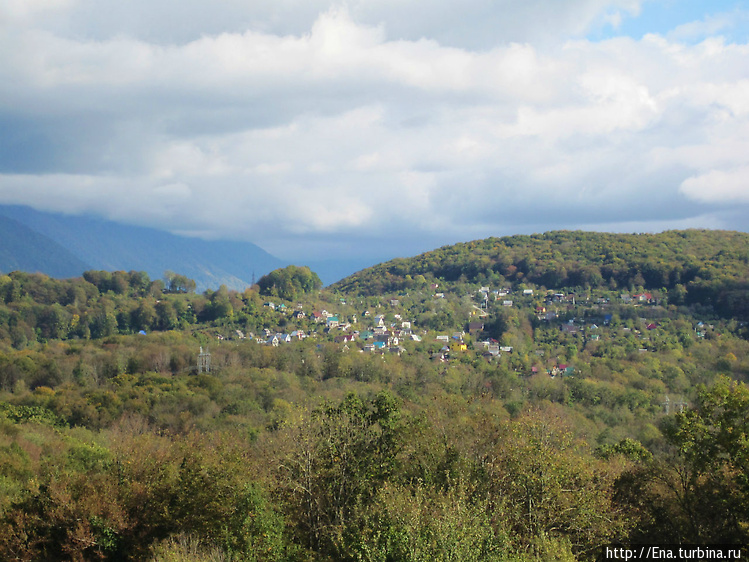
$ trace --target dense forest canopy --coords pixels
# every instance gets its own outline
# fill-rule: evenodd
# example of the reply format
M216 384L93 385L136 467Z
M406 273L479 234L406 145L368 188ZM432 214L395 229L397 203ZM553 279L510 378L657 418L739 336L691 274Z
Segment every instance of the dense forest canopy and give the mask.
M723 312L749 318L749 304L746 300L749 276L749 234L723 231L688 230L663 232L658 234L615 234L561 231L542 234L493 238L449 246L408 259L396 259L363 271L337 283L332 287L343 292L370 295L421 288L428 281L438 280L515 285L521 283L529 283L547 288L580 287L622 289L666 289L674 304L710 302Z
M309 268L289 267L273 272L242 292L222 288L198 294L189 278L169 271L157 281L140 271L87 271L79 278L62 280L21 272L0 273L0 559L18 560L440 561L594 561L606 544L719 544L745 546L749 541L749 389L749 345L747 327L747 234L685 230L648 236L561 232L476 241L382 264L324 289Z
M307 267L299 267L291 265L281 269L277 269L260 278L257 283L260 289L261 294L272 297L279 297L286 300L293 300L306 293L311 293L318 290L322 287L322 282L317 274L313 272Z

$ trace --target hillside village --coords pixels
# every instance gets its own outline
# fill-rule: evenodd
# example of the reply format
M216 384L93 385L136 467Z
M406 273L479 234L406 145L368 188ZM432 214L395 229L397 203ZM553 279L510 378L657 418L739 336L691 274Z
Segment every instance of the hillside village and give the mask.
M281 332L267 326L259 334L236 332L239 338L253 339L259 344L275 347L312 338L317 342L331 341L341 345L341 352L384 354L425 353L435 362L470 361L480 358L488 362L506 361L521 375L547 374L551 377L575 375L574 355L585 348L594 350L614 341L640 353L657 351L671 341L672 315L663 305L664 298L646 291L632 293L601 291L579 294L554 290L495 288L482 286L468 294L473 305L465 321L454 329L430 330L420 328L409 312L414 295L405 294L382 298L374 310L365 309L357 313L331 312L325 309L305 311L305 305L265 302L264 306L283 318L289 318L291 325L308 327ZM512 337L492 337L489 327L495 314L510 311L517 315L531 319L534 336L519 346L512 344ZM703 338L714 330L714 325L700 321L693 325L689 337ZM416 296L427 300L455 299L458 295L439 291L439 284L431 284L431 294ZM683 323L678 323L678 336L685 337ZM512 361L513 353L526 359ZM569 354L569 347L574 347L576 351Z

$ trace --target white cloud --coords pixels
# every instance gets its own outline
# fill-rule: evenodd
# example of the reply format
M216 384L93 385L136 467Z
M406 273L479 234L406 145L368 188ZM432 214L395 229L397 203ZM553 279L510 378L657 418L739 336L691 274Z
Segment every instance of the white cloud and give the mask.
M497 0L491 3L484 0L311 0L220 0L216 2L201 0L131 0L124 2L109 0L2 0L8 7L7 19L11 25L31 22L58 35L89 38L100 41L116 36L125 36L161 45L190 43L203 36L216 36L222 33L239 34L249 31L279 36L302 35L320 23L319 14L345 8L355 21L370 27L385 29L390 40L417 41L422 38L433 39L443 45L481 50L513 42L556 42L560 38L582 35L592 27L608 25L616 14L637 15L643 0L524 0ZM68 8L50 10L51 6Z
M667 34L669 40L677 42L699 40L709 37L718 35L722 32L732 28L736 23L736 19L742 19L741 12L736 11L733 13L722 13L708 16L702 20L690 22L679 25Z
M6 86L0 94L0 202L27 203L49 210L96 212L119 220L214 236L242 237L288 254L294 236L339 244L341 237L458 240L516 230L560 228L571 225L720 223L722 213L749 212L746 183L749 147L749 46L711 37L691 46L660 35L602 41L566 40L619 12L636 14L641 2L583 0L567 3L533 0L526 3L444 2L348 1L346 9L312 1L304 10L296 0L253 3L224 0L225 12L203 2L185 2L173 29L126 18L132 8L112 4L108 15L91 0L72 1L51 15L15 7L16 28L0 35L0 78ZM186 15L205 17L203 34L176 29ZM173 0L161 0L149 8L137 1L156 20L174 6ZM489 28L495 24L505 36L490 38ZM469 39L465 27L475 26L479 39ZM451 18L455 24L450 32L439 32Z
M749 165L729 170L712 170L706 173L687 178L680 186L681 192L695 200L708 203L749 203Z
M51 12L58 14L73 5L74 0L3 0L0 4L0 26L7 25L17 25L24 24Z

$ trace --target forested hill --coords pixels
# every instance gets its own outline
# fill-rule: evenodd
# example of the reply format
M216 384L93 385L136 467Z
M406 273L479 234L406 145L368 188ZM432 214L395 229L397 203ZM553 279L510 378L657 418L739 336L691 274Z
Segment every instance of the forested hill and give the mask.
M448 246L410 258L395 259L364 270L335 284L331 288L346 293L373 295L421 288L432 282L463 282L513 286L524 283L550 289L564 287L606 287L612 289L666 289L671 303L707 302L721 309L744 314L748 312L745 295L749 286L749 234L729 231L685 230L650 234L615 234L574 231L559 231L540 234L491 238Z

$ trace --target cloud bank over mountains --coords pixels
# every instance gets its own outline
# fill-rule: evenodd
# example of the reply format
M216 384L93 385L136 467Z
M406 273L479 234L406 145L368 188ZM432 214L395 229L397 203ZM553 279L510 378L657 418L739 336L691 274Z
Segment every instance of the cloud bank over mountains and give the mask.
M0 0L0 128L0 203L32 205L39 210L97 214L115 220L204 237L250 240L284 259L409 254L456 241L488 236L569 228L633 231L691 227L746 229L749 198L749 44L721 33L747 22L742 4L711 4L713 11L694 21L674 21L670 28L636 37L617 33L618 25L644 16L649 2L603 0L504 2L353 1L346 3L292 0L252 3L157 0L120 3L85 0Z

